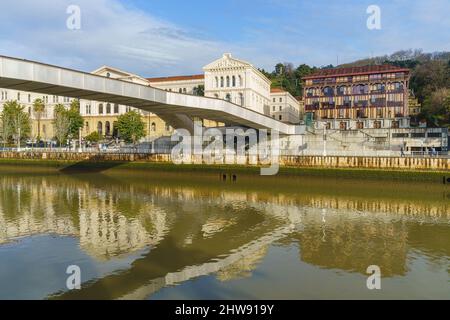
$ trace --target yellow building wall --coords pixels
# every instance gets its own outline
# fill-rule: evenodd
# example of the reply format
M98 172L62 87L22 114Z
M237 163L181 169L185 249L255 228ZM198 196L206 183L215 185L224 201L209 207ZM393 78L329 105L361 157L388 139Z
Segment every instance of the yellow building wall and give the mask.
M106 125L108 121L110 127L109 136L112 136L114 131L115 126L119 116L111 115L105 116L83 116L83 127L81 131L82 139L93 132L98 131L99 123L101 123L102 131L102 135L105 136L106 132ZM146 139L152 139L164 136L169 136L173 134L174 130L172 127L166 125L166 123L156 115L143 115L142 119L145 125ZM40 121L40 136L42 140L47 141L53 139L55 136L53 120L44 119ZM38 123L37 119L31 119L31 126L32 128L30 137L33 141L39 136ZM225 124L215 121L203 120L203 125L206 127L215 127L222 126Z

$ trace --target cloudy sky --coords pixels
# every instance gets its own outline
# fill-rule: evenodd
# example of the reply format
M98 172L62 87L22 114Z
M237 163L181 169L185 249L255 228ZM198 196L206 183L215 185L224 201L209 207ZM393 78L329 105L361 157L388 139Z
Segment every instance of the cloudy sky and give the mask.
M91 71L103 65L110 65L136 73L145 77L201 73L201 67L230 51L235 56L251 62L256 66L271 70L277 62L305 63L317 66L348 62L356 59L391 53L399 49L420 48L428 52L450 50L450 0L227 0L218 1L204 0L9 0L0 0L0 54L34 60L87 71ZM369 30L366 23L369 16L366 11L369 5L378 5L381 10L381 30ZM81 11L81 30L67 29L67 8L71 5L77 5Z

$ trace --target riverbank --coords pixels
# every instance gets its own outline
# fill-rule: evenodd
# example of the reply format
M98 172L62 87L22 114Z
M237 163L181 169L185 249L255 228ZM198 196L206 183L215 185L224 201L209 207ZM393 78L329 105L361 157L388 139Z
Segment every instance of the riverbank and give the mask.
M116 172L130 171L139 173L152 171L157 172L163 172L168 174L191 173L196 173L204 175L215 175L220 179L230 180L237 179L242 175L255 176L260 176L260 167L256 166L224 165L197 165L193 164L177 165L168 162L120 161L112 161L88 160L84 161L62 160L41 160L19 159L0 159L0 168L4 171L13 172L56 172L63 173ZM422 181L438 183L442 183L444 177L450 178L450 170L396 170L356 168L333 168L313 167L281 166L277 176L294 176L317 177L343 179L362 179L396 181Z

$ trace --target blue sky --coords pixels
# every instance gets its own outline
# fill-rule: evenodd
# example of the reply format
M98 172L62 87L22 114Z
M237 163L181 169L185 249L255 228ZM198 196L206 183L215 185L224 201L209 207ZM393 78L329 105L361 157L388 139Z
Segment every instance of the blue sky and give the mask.
M388 54L401 49L422 49L428 52L450 50L450 0L240 0L207 1L203 0L182 1L178 0L38 0L2 0L0 15L0 54L35 60L90 71L102 65L110 65L146 76L158 76L200 73L203 66L227 52L270 71L277 62L305 63L317 66L347 62L376 55ZM381 10L381 30L370 30L365 26L368 16L366 12L368 5L378 5ZM78 5L81 10L81 29L74 31L66 27L67 14L66 10L69 5Z

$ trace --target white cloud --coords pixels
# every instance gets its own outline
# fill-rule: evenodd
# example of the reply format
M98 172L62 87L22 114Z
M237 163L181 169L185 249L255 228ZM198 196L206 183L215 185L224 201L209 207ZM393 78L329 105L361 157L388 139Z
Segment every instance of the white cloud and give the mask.
M235 19L245 20L245 24L233 31L238 35L234 43L213 39L207 36L208 31L191 29L160 19L150 13L141 11L118 0L2 0L2 8L8 8L0 11L0 54L20 57L90 71L102 65L110 65L146 76L157 76L200 73L203 66L227 52L252 63L256 66L271 70L277 62L305 63L314 65L335 64L338 55L341 63L374 55L388 54L400 49L422 48L426 51L450 50L450 35L447 31L450 20L447 15L450 9L449 0L410 1L402 0L380 1L382 12L382 31L372 33L366 29L366 4L352 1L326 3L319 0L315 2L301 2L294 0L262 0L278 10L265 15L251 11ZM81 8L82 30L72 31L66 28L66 8L73 3Z
M61 64L68 67L80 68L89 71L107 63L145 76L156 75L200 72L202 66L222 53L227 45L218 42L191 36L189 30L184 30L170 22L164 21L135 9L126 8L115 0L95 0L59 1L56 5L54 0L29 1L21 0L1 4L9 9L0 11L0 28L13 31L0 37L1 54L21 57L54 64ZM74 31L66 28L66 9L69 4L78 5L81 9L81 30Z

